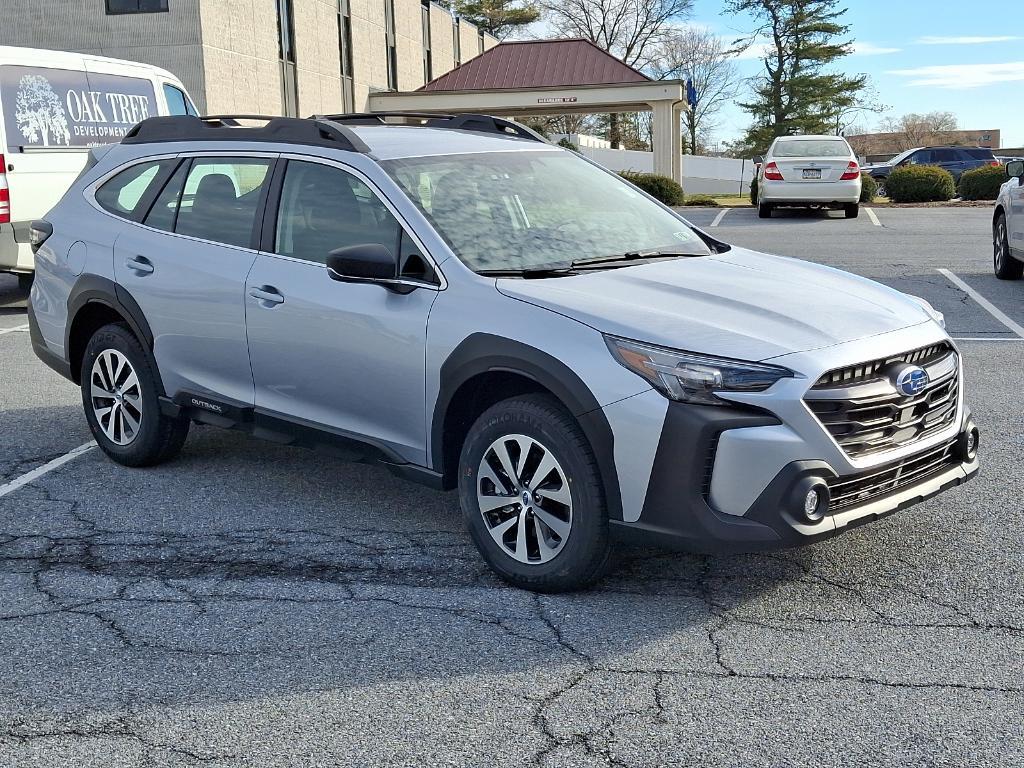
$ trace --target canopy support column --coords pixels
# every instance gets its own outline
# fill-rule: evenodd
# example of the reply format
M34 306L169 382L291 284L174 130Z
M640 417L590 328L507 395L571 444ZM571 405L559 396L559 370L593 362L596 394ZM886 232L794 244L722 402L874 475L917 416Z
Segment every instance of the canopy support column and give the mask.
M671 178L681 183L681 157L682 153L681 118L683 103L665 100L659 100L650 103L653 113L653 157L654 173Z

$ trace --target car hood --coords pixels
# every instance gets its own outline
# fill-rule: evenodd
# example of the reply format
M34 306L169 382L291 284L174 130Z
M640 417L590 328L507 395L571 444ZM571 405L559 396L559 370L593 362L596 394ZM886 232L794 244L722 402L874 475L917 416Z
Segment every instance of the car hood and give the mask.
M546 279L498 279L497 289L507 296L557 312L606 333L673 348L740 359L759 360L824 347L877 335L930 321L930 315L913 298L875 282L845 272L799 260L734 248L724 254L650 262L624 268Z

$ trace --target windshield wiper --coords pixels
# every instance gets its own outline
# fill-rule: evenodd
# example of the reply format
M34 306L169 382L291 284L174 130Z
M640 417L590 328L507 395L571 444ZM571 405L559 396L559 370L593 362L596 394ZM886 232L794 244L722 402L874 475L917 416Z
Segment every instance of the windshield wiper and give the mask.
M518 268L506 268L484 269L477 270L477 274L492 277L519 277L527 279L534 279L565 276L576 274L576 270L570 265L564 266L541 266Z
M633 262L646 259L659 258L686 257L696 257L706 255L687 250L669 249L653 249L655 250L635 251L590 258L574 260L570 266L575 269L584 269L612 264L622 263L626 266Z

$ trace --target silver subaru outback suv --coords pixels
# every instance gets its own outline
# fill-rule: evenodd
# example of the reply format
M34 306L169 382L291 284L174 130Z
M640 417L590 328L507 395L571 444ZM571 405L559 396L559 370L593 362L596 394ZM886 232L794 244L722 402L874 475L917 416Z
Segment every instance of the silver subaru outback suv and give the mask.
M192 422L242 429L271 440L327 448L440 489L457 489L469 532L489 566L514 585L547 592L578 588L598 579L608 563L613 538L627 536L698 551L755 551L811 543L921 501L969 479L977 470L978 433L964 400L962 361L937 312L925 302L853 275L798 260L770 256L721 243L622 179L512 122L487 116L349 115L306 119L152 118L136 126L120 144L94 150L86 171L32 234L38 267L29 309L32 344L41 360L81 386L85 415L98 444L115 462L136 467L164 462L180 452Z

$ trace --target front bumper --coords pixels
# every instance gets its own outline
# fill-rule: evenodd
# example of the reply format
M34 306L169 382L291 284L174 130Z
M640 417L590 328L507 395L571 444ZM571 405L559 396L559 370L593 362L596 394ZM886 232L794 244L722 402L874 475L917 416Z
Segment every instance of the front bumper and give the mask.
M847 529L895 513L973 478L979 467L977 455L970 459L960 453L959 441L947 460L940 462L907 484L892 483L892 491L884 490L867 495L863 502L848 502L834 512L827 510L822 518L813 522L802 515L803 491L810 482L850 483L862 475L874 476L890 468L898 476L900 466L912 463L913 455L869 471L840 476L824 461L793 461L782 467L743 515L727 514L715 509L710 500L710 478L720 437L727 430L777 426L780 422L773 416L745 410L671 404L668 409L642 513L636 522L613 521L613 532L621 538L650 542L676 549L704 552L751 552L796 547L829 538ZM961 435L976 427L968 417L961 428Z

